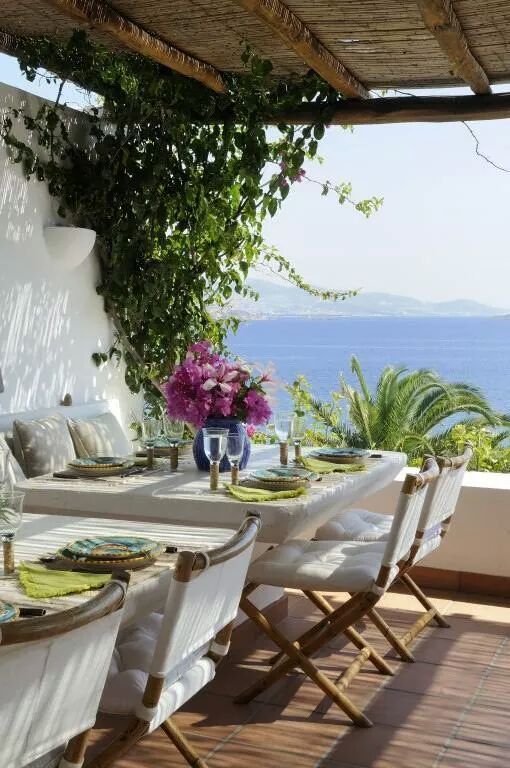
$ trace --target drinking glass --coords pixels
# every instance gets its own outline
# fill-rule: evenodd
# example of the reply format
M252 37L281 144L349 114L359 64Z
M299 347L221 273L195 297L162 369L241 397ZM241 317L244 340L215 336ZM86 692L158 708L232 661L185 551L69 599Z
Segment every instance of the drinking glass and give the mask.
M183 437L184 431L184 422L177 420L170 419L167 415L163 415L162 422L163 433L170 447L170 466L172 470L176 470L178 467L178 447Z
M231 466L231 481L233 485L239 485L239 464L243 453L245 441L244 432L228 432L226 454Z
M15 535L21 524L24 493L18 492L0 492L0 538L3 544L3 570L0 570L0 578L4 578L12 576L15 570L14 563L14 548L13 543Z
M295 458L297 462L301 460L301 447L302 441L305 435L306 427L306 420L305 416L296 414L293 418L292 425L292 439L294 444Z
M159 419L148 417L150 418L144 418L142 422L142 439L147 451L147 467L151 469L154 465L154 446L158 437L159 437L161 430L161 423Z
M211 490L217 490L219 482L219 465L226 452L229 430L220 428L203 428L204 451L210 463L210 486Z
M284 413L282 414L277 414L275 421L275 432L279 441L280 447L280 463L283 465L287 465L288 461L288 442L291 437L292 431L292 415L289 413Z
M10 451L1 447L0 448L0 492L4 492L8 490L10 485L9 479L8 468L8 462Z

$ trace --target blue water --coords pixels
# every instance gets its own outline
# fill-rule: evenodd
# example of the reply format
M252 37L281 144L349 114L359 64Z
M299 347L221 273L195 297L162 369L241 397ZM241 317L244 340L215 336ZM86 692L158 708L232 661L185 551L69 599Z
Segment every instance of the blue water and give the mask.
M309 380L316 395L321 398L328 397L330 391L337 388L339 371L343 371L350 382L354 381L350 372L350 358L353 353L358 357L369 386L374 385L382 369L387 365L404 365L411 369L431 368L448 380L466 382L480 387L493 406L503 412L510 412L510 318L348 318L283 318L251 321L242 324L237 334L229 339L229 348L248 361L275 364L278 377L285 382L292 382L298 374L304 374ZM279 394L280 405L286 402L286 395Z

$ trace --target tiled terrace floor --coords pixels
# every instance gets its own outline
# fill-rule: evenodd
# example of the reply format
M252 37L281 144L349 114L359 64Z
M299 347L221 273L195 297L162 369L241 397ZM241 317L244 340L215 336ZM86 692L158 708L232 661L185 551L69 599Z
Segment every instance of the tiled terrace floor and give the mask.
M348 689L354 701L364 706L375 727L360 730L349 725L344 715L324 698L318 689L297 672L249 706L234 705L232 698L260 674L270 654L271 645L261 637L244 647L234 646L231 655L220 667L216 678L206 690L193 699L175 719L212 768L510 768L510 601L467 595L436 593L434 600L451 622L450 629L428 628L419 637L413 648L417 660L415 664L398 663L382 638L368 624L363 634L394 664L394 677L383 677L367 666ZM155 733L115 764L119 768L181 768L186 765L162 732ZM416 602L405 594L390 594L383 601L385 618L395 627L407 628L416 616ZM285 632L299 634L318 616L309 603L297 594L289 597L290 616L280 625ZM340 639L315 658L322 670L334 678L353 653ZM109 733L105 729L99 738L103 744Z

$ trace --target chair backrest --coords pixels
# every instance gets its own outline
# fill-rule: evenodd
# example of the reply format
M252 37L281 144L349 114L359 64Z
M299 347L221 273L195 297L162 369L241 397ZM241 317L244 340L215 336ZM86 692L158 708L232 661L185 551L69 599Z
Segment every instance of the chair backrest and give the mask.
M416 562L439 546L449 527L457 504L465 472L473 454L473 448L470 443L466 443L463 454L453 457L435 457L440 469L440 475L436 482L430 485L418 524L415 541L410 553L410 565Z
M119 626L129 577L121 574L107 584L97 596L76 608L44 617L0 624L0 765L4 768L19 768L32 762L67 742L71 738L93 726L109 666Z
M419 473L406 475L398 500L389 535L385 548L380 571L375 586L383 590L389 587L398 570L398 565L407 559L415 539L418 525L429 487L438 479L440 471L435 459L431 457L425 460Z
M165 678L183 668L187 660L198 652L212 650L221 654L223 649L214 644L215 637L235 619L260 522L259 515L247 515L240 529L231 540L221 547L207 552L180 552L169 592L150 670L151 677ZM228 638L224 644L228 647Z

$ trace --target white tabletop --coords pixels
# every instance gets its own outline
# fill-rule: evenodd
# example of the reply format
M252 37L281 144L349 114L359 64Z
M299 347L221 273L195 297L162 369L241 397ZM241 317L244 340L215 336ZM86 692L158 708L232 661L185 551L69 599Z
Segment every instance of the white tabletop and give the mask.
M91 536L121 535L149 537L180 549L207 550L226 544L233 532L226 529L174 526L104 520L42 515L24 514L22 525L16 536L14 547L16 567L22 560L35 562L43 555L54 554L56 550L72 541ZM130 624L149 612L162 608L169 588L171 576L177 556L163 554L155 564L132 573L122 620L123 625ZM19 605L45 607L49 612L64 610L78 605L93 595L91 591L56 598L40 599L27 598L16 577L0 580L0 599Z
M232 498L223 487L215 492L210 492L208 475L196 469L191 459L181 460L178 471L172 473L168 468L150 474L119 478L65 480L46 476L20 482L17 487L26 493L24 510L44 514L129 520L141 523L166 523L192 526L237 529L248 510L260 512L263 524L257 541L267 543L280 543L290 538L304 538L313 536L317 528L343 509L358 503L365 497L383 488L395 478L407 460L405 454L396 452L382 452L382 458L368 460L364 471L348 474L333 473L312 484L306 495L297 498L261 503L245 503ZM278 446L253 446L249 469L278 464ZM228 482L229 474L220 475L221 481Z

